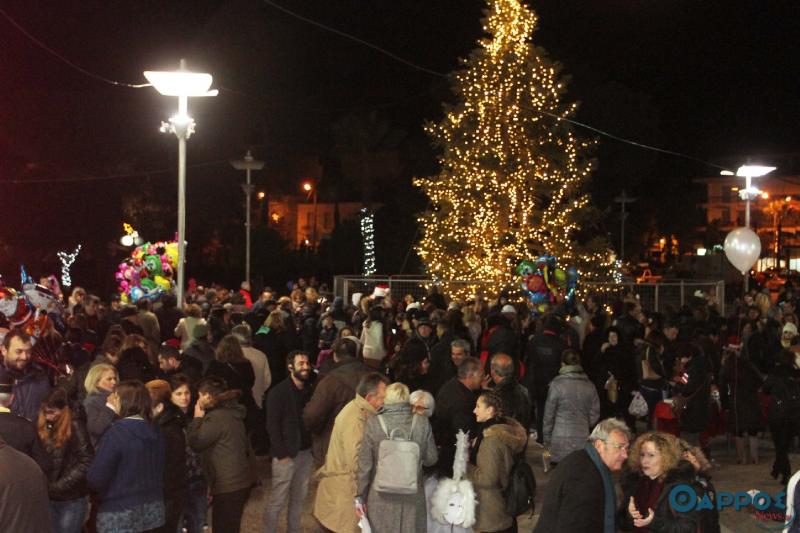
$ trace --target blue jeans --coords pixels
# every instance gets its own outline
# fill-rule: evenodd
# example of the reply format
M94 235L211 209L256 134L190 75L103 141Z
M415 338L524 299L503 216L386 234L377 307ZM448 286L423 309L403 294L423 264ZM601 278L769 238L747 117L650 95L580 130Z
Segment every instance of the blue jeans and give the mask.
M183 520L179 522L179 527L178 532L181 532L181 522L185 521L185 527L189 533L202 533L203 527L207 522L207 485L204 479L201 478L189 481L185 504L183 510Z
M50 506L54 533L80 533L88 510L88 501L87 496L73 500L65 501L58 501L50 500Z

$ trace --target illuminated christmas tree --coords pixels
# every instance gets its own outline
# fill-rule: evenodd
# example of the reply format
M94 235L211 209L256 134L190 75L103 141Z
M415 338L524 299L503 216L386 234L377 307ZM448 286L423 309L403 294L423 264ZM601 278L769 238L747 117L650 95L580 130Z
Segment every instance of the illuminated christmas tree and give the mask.
M587 217L595 216L583 187L594 165L588 152L594 142L576 138L571 125L558 117L573 117L578 104L563 104L560 99L566 87L558 65L549 59L544 51L530 42L537 20L535 13L518 0L489 0L483 27L487 35L453 76L452 88L458 103L446 107L443 121L425 127L441 151L439 174L413 181L429 196L432 208L418 218L424 235L416 248L430 275L443 283L447 292L464 296L474 291L479 284L447 283L451 280L488 281L490 291L511 288L519 283L514 269L518 262L542 254L553 254L562 266L576 265L583 279L611 280L613 259L604 240L597 239L584 248L577 243L577 233Z

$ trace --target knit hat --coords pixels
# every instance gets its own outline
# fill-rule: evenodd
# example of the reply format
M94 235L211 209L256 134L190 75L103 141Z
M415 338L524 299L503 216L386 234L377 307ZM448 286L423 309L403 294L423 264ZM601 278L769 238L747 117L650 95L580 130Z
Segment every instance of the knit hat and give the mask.
M507 304L502 307L501 312L502 313L511 313L516 314L516 309L511 305Z
M792 336L797 336L798 334L798 329L796 325L790 322L787 322L783 327L782 333L784 334L791 333Z

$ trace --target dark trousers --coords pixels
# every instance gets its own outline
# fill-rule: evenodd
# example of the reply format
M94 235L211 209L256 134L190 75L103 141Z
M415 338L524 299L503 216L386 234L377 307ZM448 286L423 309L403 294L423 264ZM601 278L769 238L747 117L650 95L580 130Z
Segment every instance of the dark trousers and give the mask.
M539 444L543 443L543 422L548 387L541 387L545 389L543 394L538 391L535 397L536 413L537 441Z
M788 479L792 473L788 453L794 433L792 424L787 419L781 420L771 420L769 425L775 449L775 461L772 469L774 473Z
M250 492L250 487L236 491L227 493L217 494L213 496L212 512L212 530L222 532L239 533L244 507L248 499Z
M174 533L178 530L178 526L181 520L186 497L186 491L181 491L172 495L164 500L165 508L165 525L155 530L161 533Z

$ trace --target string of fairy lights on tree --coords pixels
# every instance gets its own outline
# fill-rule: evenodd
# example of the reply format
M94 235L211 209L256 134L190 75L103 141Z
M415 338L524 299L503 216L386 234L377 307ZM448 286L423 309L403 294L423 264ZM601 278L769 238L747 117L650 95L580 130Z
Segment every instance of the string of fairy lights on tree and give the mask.
M360 225L363 247L363 267L364 275L373 275L376 271L376 265L374 237L374 214L366 208L361 209Z
M541 110L565 118L575 115L577 104L560 102L565 89L559 66L530 42L538 17L518 0L488 0L488 11L482 27L487 34L453 76L452 88L458 103L445 107L446 115L440 122L426 125L426 130L442 153L439 159L441 170L437 175L413 180L430 198L433 208L418 218L424 233L416 249L431 275L446 285L448 279L463 281L446 287L449 293L465 295L477 287L462 280L489 282L494 291L516 285L515 265L521 260L543 254L555 255L562 264L574 264L584 279L611 280L614 258L603 238L583 247L576 242L576 233L593 212L583 188L594 166L589 152L595 142L576 138L569 123L551 120L536 111Z
M61 263L61 280L62 286L69 287L72 285L72 281L70 273L70 269L80 252L82 245L79 244L73 252L59 251L57 255Z

